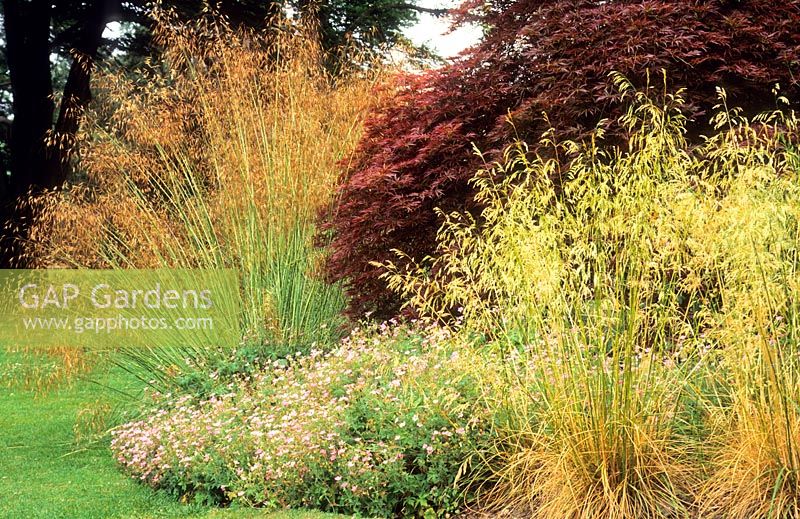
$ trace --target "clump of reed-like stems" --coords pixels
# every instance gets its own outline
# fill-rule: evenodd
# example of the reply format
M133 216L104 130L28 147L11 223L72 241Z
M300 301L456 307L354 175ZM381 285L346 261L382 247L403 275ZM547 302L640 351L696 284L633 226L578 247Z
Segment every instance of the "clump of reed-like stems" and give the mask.
M203 19L188 25L176 24L168 14L160 13L156 39L163 56L134 73L106 71L96 79L97 99L86 115L78 144L75 177L66 188L33 201L38 216L27 251L39 266L91 268L178 268L233 269L239 274L242 341L261 345L268 354L279 355L327 343L339 337L343 299L340 287L324 284L318 273L324 250L314 247L315 219L331 205L339 177L360 135L362 121L376 100L375 87L380 75L373 69L352 69L332 77L313 30L284 19L273 21L271 30L260 33L232 29L222 21ZM172 352L166 357L181 358L186 352Z
M502 159L474 177L482 210L479 218L459 213L444 215L436 257L404 270L386 263L388 281L416 312L447 322L460 311L465 332L488 338L506 358L504 374L490 376L497 389L490 405L497 410L493 447L481 454L485 470L474 477L489 510L510 509L534 518L689 517L699 513L721 517L798 517L796 440L798 436L796 354L790 347L797 327L776 324L796 321L789 302L797 298L797 242L800 213L796 117L773 112L750 122L725 106L724 92L715 122L718 133L697 148L685 141L681 92L653 97L652 90L640 93L622 77L614 78L630 108L618 122L629 132L627 148L603 147L601 129L585 142L556 142L549 131L540 144L545 153L533 153L522 142L509 147Z

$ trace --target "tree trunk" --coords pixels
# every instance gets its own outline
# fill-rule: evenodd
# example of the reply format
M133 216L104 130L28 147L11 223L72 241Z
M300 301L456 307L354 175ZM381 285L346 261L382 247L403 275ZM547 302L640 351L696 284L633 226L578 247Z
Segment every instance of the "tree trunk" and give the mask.
M110 13L116 10L120 3L116 0L95 0L89 7L89 11L82 22L78 38L72 50L73 59L63 93L58 117L54 130L54 136L59 145L58 153L53 153L50 158L55 185L61 185L69 176L70 168L68 153L74 144L76 134L79 128L82 111L91 100L91 92L90 88L91 74L102 40L102 35Z
M47 166L48 153L44 141L53 121L54 107L52 99L53 90L51 76L49 35L51 18L50 13L50 2L46 0L4 0L4 8L7 60L12 90L14 119L12 123L10 144L11 160L11 196L22 196L33 186L51 186L50 172Z
M0 267L17 266L21 250L21 239L25 236L30 220L28 212L17 207L17 201L32 189L36 189L52 184L49 158L45 143L46 135L52 124L54 111L50 61L49 35L51 19L51 3L47 0L4 0L3 7L7 62L10 76L14 117L11 127L10 150L10 167L11 175L4 198L0 203Z

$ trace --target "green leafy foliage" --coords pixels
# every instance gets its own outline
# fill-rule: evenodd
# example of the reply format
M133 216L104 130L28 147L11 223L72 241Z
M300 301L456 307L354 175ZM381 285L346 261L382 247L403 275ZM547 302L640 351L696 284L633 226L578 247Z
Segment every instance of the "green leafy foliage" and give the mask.
M187 396L156 395L156 407L145 420L128 423L114 432L112 447L121 466L133 476L153 486L204 502L231 502L275 508L311 506L333 512L363 514L369 516L437 516L456 511L463 504L465 462L485 437L486 413L481 395L486 389L477 370L481 359L444 330L433 328L418 330L384 326L382 330L357 331L344 340L340 348L327 354L317 351L285 361L275 361L262 372L224 385L225 391L211 397L198 399Z

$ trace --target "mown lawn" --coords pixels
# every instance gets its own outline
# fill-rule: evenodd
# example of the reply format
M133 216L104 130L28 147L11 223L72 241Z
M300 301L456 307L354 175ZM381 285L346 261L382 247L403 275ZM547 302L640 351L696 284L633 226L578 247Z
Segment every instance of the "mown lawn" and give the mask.
M100 400L116 405L120 403L104 385L131 384L118 374L91 375L88 380L78 380L67 386L56 387L42 394L3 384L3 374L7 379L10 364L21 360L0 350L0 517L12 519L55 518L145 518L170 517L296 519L334 519L342 516L298 511L271 513L242 509L218 509L178 503L174 498L137 484L117 470L106 442L88 442L82 445L76 444L73 428L80 410Z

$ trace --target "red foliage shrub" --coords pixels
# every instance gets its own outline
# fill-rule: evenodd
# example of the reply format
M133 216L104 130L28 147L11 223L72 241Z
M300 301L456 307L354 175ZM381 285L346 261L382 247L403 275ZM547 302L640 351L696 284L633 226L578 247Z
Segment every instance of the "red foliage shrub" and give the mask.
M460 9L460 20L478 20L490 26L487 37L452 65L420 75L398 77L398 95L371 120L341 194L340 204L327 225L333 236L333 251L326 267L330 279L346 281L353 315L370 311L383 318L398 310L397 298L386 290L378 269L368 262L395 258L390 249L401 249L417 259L433 252L438 222L433 211L436 206L446 210L469 208L472 192L467 182L481 163L472 152L471 143L492 154L511 140L513 130L504 119L511 113L519 137L534 142L547 127L541 113L546 112L559 137L577 138L604 118L616 118L620 110L608 72L617 71L641 86L647 73L666 69L671 88L686 87L692 135L707 130L708 112L717 101L715 86L727 89L729 102L751 113L776 106L771 90L776 82L791 99L800 97L800 0L576 0L492 0L487 4L471 0Z

